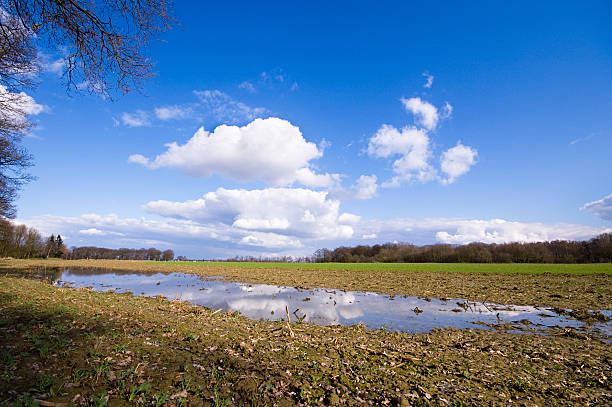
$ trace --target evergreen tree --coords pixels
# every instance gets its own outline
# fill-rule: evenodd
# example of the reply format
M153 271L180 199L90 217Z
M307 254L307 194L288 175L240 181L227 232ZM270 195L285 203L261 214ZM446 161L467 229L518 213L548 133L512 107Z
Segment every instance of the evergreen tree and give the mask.
M61 237L58 233L55 243L54 253L53 257L61 258L62 257L66 255L68 251Z

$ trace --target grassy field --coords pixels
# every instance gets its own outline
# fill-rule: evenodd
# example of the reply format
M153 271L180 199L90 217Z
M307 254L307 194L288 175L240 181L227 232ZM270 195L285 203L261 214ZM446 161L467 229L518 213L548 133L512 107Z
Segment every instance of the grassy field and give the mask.
M601 273L612 274L612 263L584 264L526 264L506 263L502 264L482 263L287 263L265 262L174 262L170 264L177 265L211 267L257 269L280 269L301 270L334 271L342 270L347 271L436 271L482 273L503 273L536 274L542 273L565 274L575 274L580 275ZM145 262L154 264L158 262Z
M251 321L235 313L217 312L167 300L55 287L29 279L0 276L0 405L35 405L42 401L48 406L101 406L130 405L153 406L233 406L360 405L418 406L437 405L465 406L480 405L610 405L610 344L571 329L551 331L549 336L478 330L435 330L428 334L414 335L383 330L369 331L361 327L322 327L306 324L292 324L290 330L285 322Z
M0 271L19 270L26 274L40 268L84 267L147 272L181 272L209 276L225 276L232 281L308 288L321 287L336 289L374 292L422 297L443 297L468 299L474 301L521 305L536 305L584 310L612 309L612 275L609 264L578 265L436 264L297 264L273 263L151 262L107 260L6 260L0 260ZM510 272L511 268L522 269L522 272ZM388 268L401 267L412 267L406 270Z

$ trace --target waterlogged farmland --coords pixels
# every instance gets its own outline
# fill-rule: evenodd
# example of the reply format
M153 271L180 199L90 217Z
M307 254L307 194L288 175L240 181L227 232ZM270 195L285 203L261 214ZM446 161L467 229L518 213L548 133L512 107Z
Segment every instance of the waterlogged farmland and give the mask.
M239 312L250 319L286 320L287 315L297 321L322 325L347 325L364 324L367 329L385 329L415 333L423 333L435 328L484 328L493 325L514 329L537 331L553 327L589 328L608 336L612 334L612 325L604 322L587 327L568 314L559 314L552 309L534 307L472 302L464 299L436 298L423 298L321 288L303 289L265 284L232 283L218 278L204 278L193 274L175 273L151 273L98 269L73 269L56 270L49 278L55 286L86 287L100 291L127 292L147 296L162 296L170 300L179 300L216 310ZM612 310L597 313L604 321L612 315Z
M0 402L35 405L141 405L145 406L292 405L607 405L611 404L609 321L611 298L610 272L603 268L585 273L534 273L361 269L306 270L294 265L288 268L194 263L179 264L118 261L29 261L5 260L0 263ZM106 272L82 271L82 267L104 268ZM285 305L290 312L291 324L287 323Z
M447 298L462 298L477 302L567 308L585 310L612 310L612 264L452 264L387 264L297 263L153 262L105 260L46 260L22 260L0 261L0 271L18 269L25 273L44 268L80 267L149 272L177 272L207 276L224 276L227 281L304 288L317 288L322 287L352 291L362 291L418 297Z

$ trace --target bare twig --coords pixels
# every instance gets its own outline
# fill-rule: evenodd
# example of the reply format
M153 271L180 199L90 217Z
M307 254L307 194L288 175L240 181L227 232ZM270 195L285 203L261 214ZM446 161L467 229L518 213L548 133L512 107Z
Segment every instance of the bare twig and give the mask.
M294 337L295 335L290 325L291 324L289 312L287 304L286 306L286 310L287 322L287 326L289 330L289 332L291 337Z

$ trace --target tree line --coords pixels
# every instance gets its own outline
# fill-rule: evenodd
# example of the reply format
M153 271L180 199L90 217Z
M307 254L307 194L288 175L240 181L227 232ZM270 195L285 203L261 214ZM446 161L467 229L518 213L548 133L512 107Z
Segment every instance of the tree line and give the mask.
M141 260L164 261L170 261L174 260L174 252L170 249L162 251L154 248L131 249L125 248L114 249L88 246L86 247L72 247L66 257L68 259L86 259L127 260Z
M76 259L105 259L138 260L170 261L174 259L174 252L170 249L163 251L153 248L130 249L126 248L113 249L94 247L75 247L67 248L60 234L43 237L39 231L25 225L16 225L4 218L0 218L0 257L27 258L53 258Z
M5 219L0 218L0 257L27 258L34 258L65 257L69 252L59 234L57 236L53 235L45 238L34 228L30 228L25 225L16 225Z
M318 249L313 256L313 261L318 262L395 262L418 263L436 262L445 263L463 262L470 263L589 263L612 262L612 233L605 233L587 241L570 241L560 240L541 242L525 243L516 242L499 244L471 243L457 246L446 244L438 244L419 246L401 243L391 243L379 244L371 246L361 245L353 247L340 247L333 250L327 249Z

